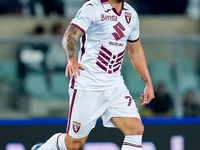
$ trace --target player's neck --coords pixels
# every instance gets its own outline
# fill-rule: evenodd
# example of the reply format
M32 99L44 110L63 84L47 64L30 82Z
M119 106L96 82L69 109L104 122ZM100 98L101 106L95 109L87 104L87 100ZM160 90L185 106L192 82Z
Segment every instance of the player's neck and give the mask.
M122 0L108 0L110 4L113 8L115 8L118 13L122 10Z

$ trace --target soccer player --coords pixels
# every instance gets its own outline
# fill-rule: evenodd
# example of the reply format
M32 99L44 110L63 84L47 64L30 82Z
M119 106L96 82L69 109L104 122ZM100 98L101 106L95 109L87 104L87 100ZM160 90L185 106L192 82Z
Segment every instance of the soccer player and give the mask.
M71 22L63 38L62 45L68 59L68 64L66 68L66 77L70 76L71 79L69 87L70 101L70 107L66 134L58 133L52 136L47 142L42 145L35 145L31 150L77 150L84 145L90 132L95 126L97 120L100 116L103 121L103 125L107 127L117 127L124 133L125 137L121 150L142 150L142 137L144 129L137 107L128 90L124 84L120 71L125 50L127 48L132 63L138 73L146 84L143 95L141 94L142 105L148 104L154 97L154 92L151 79L148 71L144 53L139 38L139 20L136 12L131 6L122 0L90 0L84 4L82 8L78 12L76 16ZM81 43L78 59L75 54L76 42L80 39Z

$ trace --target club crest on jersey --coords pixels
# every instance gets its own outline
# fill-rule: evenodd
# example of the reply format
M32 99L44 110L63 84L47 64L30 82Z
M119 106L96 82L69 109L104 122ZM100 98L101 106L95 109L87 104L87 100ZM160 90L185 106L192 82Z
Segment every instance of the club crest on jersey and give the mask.
M81 127L81 123L74 121L73 120L73 124L71 125L73 125L73 129L75 133L78 133Z
M125 18L128 24L131 22L131 13L127 12L125 12Z

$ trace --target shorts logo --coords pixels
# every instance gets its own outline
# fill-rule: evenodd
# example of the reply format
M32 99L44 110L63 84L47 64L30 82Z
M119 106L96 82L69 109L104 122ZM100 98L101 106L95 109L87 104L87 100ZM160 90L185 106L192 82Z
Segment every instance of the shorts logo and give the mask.
M131 22L131 13L125 12L125 18L128 24Z
M73 129L75 133L78 133L81 127L81 123L74 121L73 120L73 124L71 125L73 125Z

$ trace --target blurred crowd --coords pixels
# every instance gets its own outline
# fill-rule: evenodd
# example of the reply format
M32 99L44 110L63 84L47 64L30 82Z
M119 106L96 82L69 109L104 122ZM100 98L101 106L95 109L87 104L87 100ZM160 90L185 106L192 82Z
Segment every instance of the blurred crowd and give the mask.
M166 84L162 81L160 81L155 88L155 97L151 102L151 103L147 105L143 112L144 116L155 117L173 117L174 115L174 102L173 95L169 93L166 87ZM196 93L194 89L190 89L186 90L183 96L182 103L178 104L181 105L183 105L183 116L186 117L200 117L200 99L198 99Z
M64 15L64 4L62 0L24 0L26 1L22 0L0 0L0 14L17 14L22 15L24 10L24 9L28 8L31 15L36 15L37 7L42 7L42 9L47 16L52 12L58 13L60 16Z
M64 71L67 63L66 55L65 57L61 44L56 42L53 42L49 44L42 43L36 44L23 44L19 46L17 50L18 56L18 68L19 68L18 72L18 76L21 80L21 85L20 90L22 93L26 93L26 91L24 87L24 81L26 77L26 75L30 72L37 72L42 73L42 72L46 74L46 80L49 90L51 87L51 81L52 75L54 71ZM65 32L65 28L62 24L58 23L56 23L52 26L51 31L51 36L59 37L63 36L64 32ZM45 34L45 27L41 25L37 25L31 35L36 36L44 36Z
M5 0L0 0L0 14L23 14L24 9L28 8L29 14L33 16L37 15L37 11L41 11L42 10L46 16L48 16L52 13L56 13L62 17L65 13L65 9L67 2L68 1L60 0ZM138 12L140 14L180 14L184 13L187 5L187 0L161 0L163 1L157 0L127 0L127 2L131 4ZM82 0L84 2L83 3L88 0ZM40 10L38 9L40 6Z
M6 107L11 110L16 111L28 111L30 104L30 98L35 97L39 95L40 99L44 99L44 95L50 97L53 99L68 99L67 94L67 83L64 73L67 62L66 56L63 51L61 43L52 41L51 43L27 43L25 42L17 45L15 49L16 58L16 62L6 61L2 61L0 64L0 88L1 110ZM62 23L56 22L51 27L49 36L56 38L61 39L66 29L65 28ZM47 27L39 23L28 35L36 37L44 36L47 32ZM56 78L60 78L55 81L57 85L52 85L52 80L55 80L54 74L56 71ZM47 89L47 94L45 95L46 90L43 89ZM60 89L54 89L58 87L58 85ZM11 77L13 80L12 82Z

